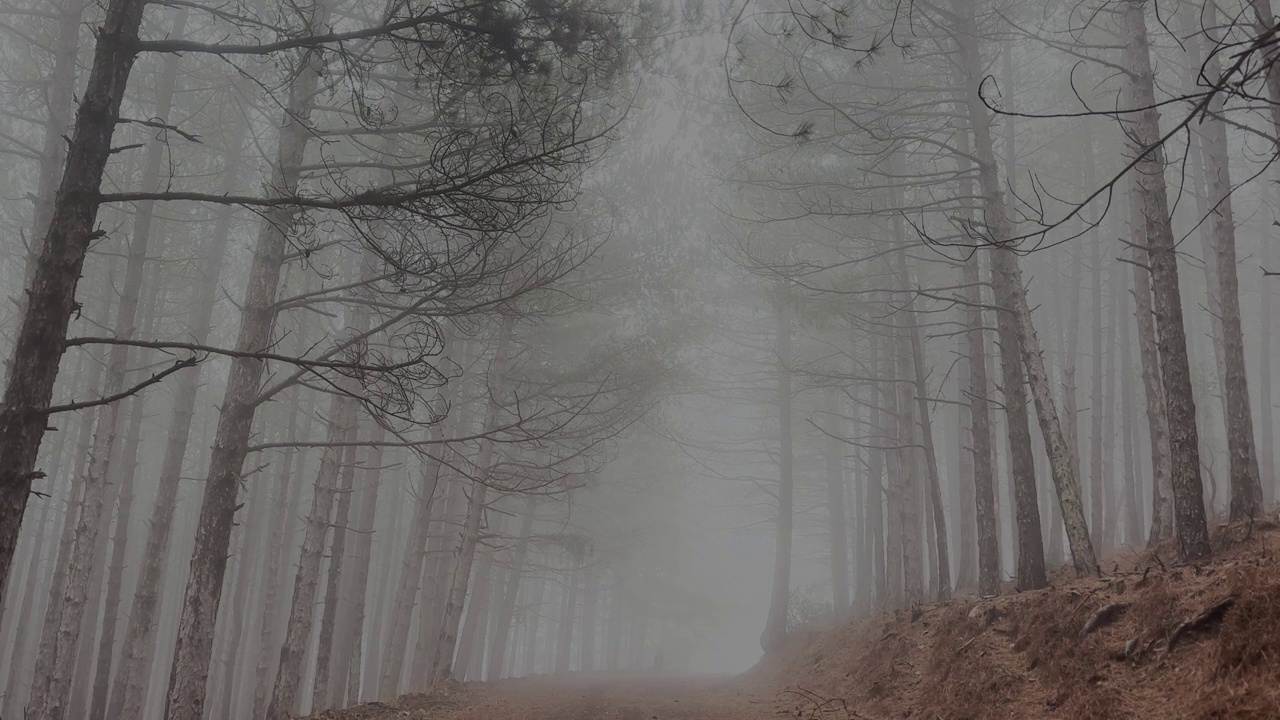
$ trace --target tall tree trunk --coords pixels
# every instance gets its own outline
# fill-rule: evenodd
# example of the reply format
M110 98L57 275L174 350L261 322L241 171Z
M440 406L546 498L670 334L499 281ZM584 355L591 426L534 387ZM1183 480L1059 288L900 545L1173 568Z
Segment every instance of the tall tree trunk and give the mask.
M1222 371L1225 396L1226 433L1230 464L1230 520L1237 521L1258 516L1263 510L1263 498L1248 387L1243 337L1232 195L1235 190L1231 180L1228 142L1225 123L1220 118L1224 109L1225 97L1219 92L1209 101L1209 116L1202 125L1205 137L1204 154L1208 196L1212 209L1209 217L1214 246L1224 363ZM1210 33L1218 33L1215 5L1209 3L1202 8L1203 20ZM1216 79L1221 75L1219 56L1211 51L1207 56L1204 69L1208 77ZM1192 40L1197 43L1210 43L1211 37L1201 36Z
M976 481L972 456L973 436L969 394L971 377L967 348L967 332L957 337L955 421L952 427L954 434L954 463L958 477L957 499L958 535L958 563L956 585L958 589L976 587L978 574L977 544L978 540L976 507L977 503Z
M997 304L1007 309L1016 320L1017 343L1030 383L1042 434L1049 450L1051 469L1072 552L1073 564L1079 574L1098 574L1098 566L1083 513L1078 478L1072 467L1042 355L1034 328L1018 261L1008 246L1013 234L1006 215L993 152L989 112L979 94L979 84L983 74L983 66L977 45L978 35L972 0L957 0L952 4L958 19L957 40L960 46L961 64L966 77L966 104L976 152L980 188L984 201L986 230L995 246L992 252L993 284L996 290Z
M465 524L467 499L465 495L466 485L463 477L453 476L447 482L444 506L437 511L433 511L431 525L434 529L427 543L427 562L423 572L423 588L420 596L419 625L410 677L410 688L419 691L430 691L432 666L435 651L439 641L450 590L450 582L456 567L456 560L448 550L456 536L451 529Z
M308 392L308 402L305 410L300 410L301 387L290 388L290 398L288 402L288 424L285 436L288 445L277 464L278 471L276 479L271 529L263 572L264 589L261 611L261 642L258 648L255 670L255 684L251 717L256 720L265 716L270 689L274 686L274 674L271 667L271 655L276 646L275 622L280 601L280 586L283 575L281 568L284 559L285 533L291 509L297 506L291 502L290 485L303 485L296 477L300 477L304 452L292 446L295 441L309 439L317 394ZM306 342L306 333L300 330L295 337L300 345ZM306 426L299 431L300 417L306 418ZM294 469L295 456L298 460L298 471Z
M203 492L190 573L182 607L166 705L166 720L202 720L213 640L243 464L247 454L251 427L258 404L259 387L267 363L258 357L244 356L232 359L218 421L218 426ZM235 348L240 353L258 353L272 346L278 306L275 302L288 243L286 234L300 211L295 207L283 206L266 211L255 243L241 315L241 324ZM303 53L287 101L270 188L283 196L293 192L298 183L306 146L313 135L308 124L322 69L319 50L310 48ZM324 2L311 5L309 27L323 27L328 19Z
M324 602L322 613L310 712L315 715L328 709L334 634L341 600L339 590L342 581L345 555L346 533L350 517L350 509L356 468L355 446L347 447L340 477L336 509L334 515ZM359 423L353 425L353 437Z
M993 446L989 398L990 386L987 373L986 324L979 254L971 254L964 262L962 298L966 307L966 330L965 334L968 376L966 391L968 401L969 437L972 443L968 452L975 484L976 522L978 553L978 594L985 596L1000 594L1001 564L995 493L995 475L992 463ZM960 168L961 197L975 197L969 159L969 133L960 133L958 161ZM965 212L966 219L972 222L972 213ZM1025 401L1023 415L1025 420Z
M459 638L459 647L456 660L456 667L461 673L460 679L464 681L478 681L486 644L486 630L489 620L493 570L495 550L481 551L476 568L465 620ZM501 536L499 521L495 521L495 526L490 529L489 536ZM500 513L494 513L495 518L501 518Z
M487 679L491 681L500 679L503 659L507 654L508 637L516 611L516 601L524 566L528 556L530 541L537 504L537 496L531 496L526 499L514 554L503 583L502 592L498 613L498 624L489 650Z
M1095 228L1090 234L1090 267L1092 298L1091 404L1090 423L1091 436L1090 445L1090 528L1092 541L1100 553L1106 553L1110 547L1105 543L1104 522L1104 500L1105 486L1103 462L1103 438L1105 408L1107 403L1103 395L1103 322L1102 261L1100 233ZM1092 157L1093 149L1091 140L1084 150L1087 160L1086 187L1091 188L1095 186Z
M1141 545L1143 528L1140 485L1136 467L1136 434L1134 426L1137 420L1137 413L1133 389L1131 337L1131 328L1128 319L1121 313L1119 325L1120 363L1119 380L1121 391L1121 424L1124 470L1124 503L1125 531L1123 543L1135 549ZM1123 304L1123 295L1118 294L1115 300L1118 304ZM1132 288L1132 280L1125 287Z
M138 458L146 396L145 391L131 399L129 427L122 458L123 464L117 503L117 511L111 558L104 602L101 639L98 646L92 696L89 714L90 720L102 720L106 717L108 696L115 652L115 635L127 556L127 539L134 496L133 484L138 467ZM154 271L149 285L153 290L146 332L151 333L156 313L154 290L159 282Z
M910 339L913 357L915 389L920 417L920 427L929 477L928 492L931 504L937 554L938 602L946 602L951 596L950 564L940 478L930 414L929 392L926 377L923 343L918 326L913 317ZM1038 537L1039 530L1037 514L1036 532Z
M775 538L775 553L769 609L761 636L761 647L766 653L776 648L786 639L791 569L794 483L792 450L791 385L791 307L783 287L779 287L774 301L776 356L776 398L779 427L779 478L776 497Z
M51 664L55 656L53 648L58 639L59 624L71 554L74 546L75 530L83 501L85 474L81 471L88 459L88 449L92 434L94 411L90 409L82 412L73 462L69 471L70 479L66 508L53 566L33 671L32 683L28 699L28 706L35 697L36 685L51 674ZM101 377L102 364L100 358L91 358L92 372L87 386L95 393ZM23 707L23 714L29 714L29 707Z
M1139 151L1146 153L1135 169L1147 228L1147 253L1150 264L1159 347L1159 358L1168 416L1174 513L1179 556L1184 561L1205 558L1210 550L1200 470L1199 441L1182 309L1175 240L1171 227L1163 169L1163 153L1159 145L1160 133L1143 0L1125 0L1124 11L1126 55L1134 107L1143 108L1126 134Z

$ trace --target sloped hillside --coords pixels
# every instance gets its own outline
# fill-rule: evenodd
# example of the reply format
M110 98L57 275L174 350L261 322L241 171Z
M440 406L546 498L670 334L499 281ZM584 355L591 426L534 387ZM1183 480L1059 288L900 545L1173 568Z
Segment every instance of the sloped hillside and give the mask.
M983 599L972 597L798 633L783 650L761 661L751 675L777 682L780 689L805 699L802 717L870 718L1280 718L1280 534L1273 519L1220 528L1215 536L1216 558L1202 565L1175 565L1170 547L1140 554L1133 552L1104 564L1111 573L1104 578L1074 579L1059 577L1050 589Z

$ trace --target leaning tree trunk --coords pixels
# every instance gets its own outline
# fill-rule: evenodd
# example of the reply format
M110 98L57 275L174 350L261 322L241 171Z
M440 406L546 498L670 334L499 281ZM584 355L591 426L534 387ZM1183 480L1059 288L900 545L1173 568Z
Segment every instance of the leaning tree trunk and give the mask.
M459 674L459 679L465 682L479 679L486 640L486 632L491 610L490 601L495 550L482 551L473 574L475 578L467 605L466 617L459 635L459 645L456 658L456 667ZM493 514L497 519L489 530L489 535L501 537L500 510L499 509Z
M765 625L760 638L762 649L767 653L781 645L786 638L791 569L794 481L793 477L791 405L792 401L791 376L791 308L783 288L778 288L778 296L775 300L776 334L776 400L778 412L780 452L775 529L775 553L770 602Z
M296 207L281 206L267 211L260 226L242 305L241 324L235 350L248 354L232 360L222 403L198 520L190 575L185 593L166 703L166 720L202 720L211 654L243 464L247 454L253 417L258 406L259 388L266 364L263 359L250 355L271 348L278 307L275 302L288 243L287 233L299 211ZM309 49L304 53L292 85L279 137L279 146L270 188L284 196L294 191L298 182L306 147L312 135L308 124L322 69L319 50ZM323 2L312 6L310 27L324 27L327 14Z
M1130 263L1133 269L1132 293L1135 300L1135 314L1151 456L1152 478L1152 517L1147 543L1151 548L1173 534L1168 418L1158 354L1154 312L1152 304L1150 274L1144 261L1147 233L1147 223L1137 176L1130 178L1129 190L1130 240L1132 246Z
M287 720L297 709L300 686L315 614L316 597L326 538L330 527L335 494L340 490L337 485L341 472L341 461L346 452L343 444L352 441L358 405L354 399L359 391L358 387L341 387L332 398L327 416L330 420L328 439L329 446L325 448L316 478L311 510L308 517L294 588L284 644L280 649L279 665L272 697L267 709L267 720Z
M299 440L307 440L310 436L316 402L316 393L308 393L308 402L305 410L300 410L301 386L291 388L287 410L289 419L285 437L289 445L277 462L277 474L273 504L273 516L263 571L263 594L260 624L261 641L257 650L254 691L251 717L256 720L265 716L270 688L274 687L274 675L271 670L271 652L275 648L277 608L280 604L281 566L284 561L285 537L291 509L298 505L291 498L291 484L296 489L302 486L300 478L303 473L305 454L292 444ZM305 347L306 334L300 327L295 337L300 347ZM299 431L299 416L306 417L306 426ZM298 468L293 469L296 455Z
M1209 114L1202 126L1204 134L1203 154L1210 212L1210 230L1214 242L1215 260L1224 363L1222 367L1227 445L1230 459L1230 520L1237 521L1258 516L1264 507L1246 370L1237 267L1236 238L1232 196L1235 190L1231 180L1226 124L1220 119L1226 99L1220 92L1209 101ZM1211 80L1221 76L1219 56L1210 51L1203 68ZM1206 3L1202 20L1212 33L1218 22L1213 3ZM1192 38L1193 43L1208 43L1209 37Z
M947 602L951 596L950 564L946 528L941 490L941 484L930 414L931 410L927 385L923 344L916 318L912 318L910 340L913 359L915 390L920 416L919 424L922 437L929 478L928 496L931 503L937 553L937 577L938 586L937 601Z
M1173 504L1179 557L1184 561L1205 558L1210 551L1207 523L1204 505L1195 406L1188 356L1176 254L1177 248L1169 213L1159 123L1143 0L1125 0L1124 15L1127 66L1133 107L1142 108L1126 134L1136 151L1144 155L1135 168L1147 232L1147 257L1149 261L1159 344L1159 361L1168 416Z
M1007 309L1016 321L1017 343L1030 383L1043 438L1048 448L1052 474L1072 551L1073 564L1079 574L1098 574L1098 567L1083 510L1077 474L1073 470L1026 296L1026 289L1016 257L1008 246L1012 238L1012 230L1006 215L994 156L990 125L990 114L979 93L979 84L983 75L983 67L977 44L978 39L973 0L957 0L953 5L958 21L957 37L965 80L965 99L976 152L980 188L986 213L985 224L990 241L996 245L992 252L993 283L997 297L997 304Z
M94 227L99 207L98 194L108 159L112 156L112 140L120 115L120 106L136 54L135 46L145 4L142 0L110 0L98 35L93 61L67 149L66 163L27 291L28 304L16 334L4 394L0 402L0 597L5 589L33 479L41 475L34 468L48 421L48 409L63 353L70 319L77 306L75 296L90 242L99 235ZM58 639L64 653L71 653L74 631ZM53 717L61 714L66 693L54 700ZM66 687L70 677L49 678L54 687ZM70 597L71 613L84 601ZM87 558L92 549L86 546L76 554ZM73 569L84 563L73 557Z

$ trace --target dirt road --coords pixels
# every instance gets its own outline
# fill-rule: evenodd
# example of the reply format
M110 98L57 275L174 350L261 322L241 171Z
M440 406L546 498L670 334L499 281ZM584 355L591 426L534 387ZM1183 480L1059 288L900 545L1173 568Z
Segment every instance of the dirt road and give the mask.
M321 717L329 720L505 720L776 720L780 711L793 716L798 704L794 698L756 689L741 677L733 678L646 673L590 673L559 676L540 676L508 681L460 686L429 696L406 696L392 706L377 704L359 706Z

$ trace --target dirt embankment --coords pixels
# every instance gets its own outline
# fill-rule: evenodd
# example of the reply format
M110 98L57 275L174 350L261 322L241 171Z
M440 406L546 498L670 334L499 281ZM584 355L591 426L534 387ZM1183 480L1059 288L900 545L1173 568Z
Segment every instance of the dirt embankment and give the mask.
M808 697L799 709L803 718L1072 718L1280 718L1280 532L1273 520L1220 528L1215 538L1216 558L1201 565L1174 565L1171 547L1106 561L1107 577L1076 580L1058 576L1050 589L989 598L963 597L951 602L799 632L781 651L764 659L751 675Z

